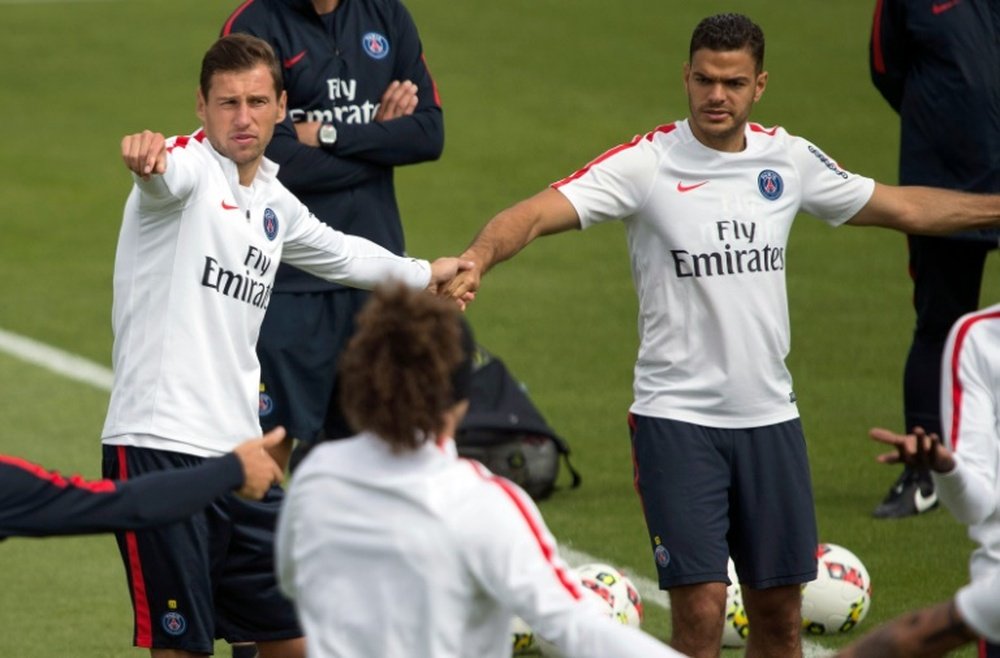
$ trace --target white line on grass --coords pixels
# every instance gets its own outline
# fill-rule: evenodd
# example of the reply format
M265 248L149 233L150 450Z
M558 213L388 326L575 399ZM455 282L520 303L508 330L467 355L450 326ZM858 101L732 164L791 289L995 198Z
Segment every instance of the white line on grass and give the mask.
M112 371L105 367L83 358L26 337L0 329L0 350L22 360L49 370L67 378L91 385L100 389L110 391L113 379Z
M64 377L107 391L111 390L113 374L110 369L81 357L26 337L0 329L0 350L18 359L51 371ZM669 598L652 579L631 573L627 575L636 587L645 604L651 604L664 609L669 609ZM559 545L559 552L569 565L574 567L589 563L606 561L565 545ZM820 658L831 655L832 651L804 639L803 644L804 658ZM0 0L1 5L12 0Z

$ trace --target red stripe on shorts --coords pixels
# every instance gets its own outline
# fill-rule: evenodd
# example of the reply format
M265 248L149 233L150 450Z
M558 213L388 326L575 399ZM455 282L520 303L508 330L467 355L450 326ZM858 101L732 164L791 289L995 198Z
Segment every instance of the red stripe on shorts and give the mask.
M135 618L135 633L134 642L137 647L152 648L152 623L150 609L138 549L136 536L134 531L124 532L128 562L128 567L131 578ZM128 479L128 473L126 461L126 446L117 446L119 465L119 479L123 481Z

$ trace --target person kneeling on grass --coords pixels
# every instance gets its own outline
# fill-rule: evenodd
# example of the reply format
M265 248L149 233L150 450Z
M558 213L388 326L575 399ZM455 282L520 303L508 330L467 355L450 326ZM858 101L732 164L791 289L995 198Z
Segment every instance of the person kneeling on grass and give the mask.
M303 627L310 658L419 656L497 658L511 655L509 628L515 613L568 656L613 656L674 657L682 655L648 635L608 618L584 594L582 586L556 553L556 543L530 497L516 485L491 473L479 463L459 458L452 435L467 410L473 365L474 341L455 304L427 293L396 286L378 288L357 318L357 329L340 362L343 409L358 434L351 438L319 444L297 470L279 517L275 551L280 587L294 602Z

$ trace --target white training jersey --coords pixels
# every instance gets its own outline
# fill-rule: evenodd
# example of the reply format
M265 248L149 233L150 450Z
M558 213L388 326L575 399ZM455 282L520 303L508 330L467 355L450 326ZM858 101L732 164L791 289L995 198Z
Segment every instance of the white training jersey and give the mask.
M956 605L960 614L970 628L978 635L985 638L992 643L1000 643L1000 570L995 570L990 574L982 577L960 589L955 598Z
M800 209L838 226L862 209L874 190L874 180L847 172L814 145L777 127L766 129L753 123L746 127L746 148L739 153L720 152L698 142L685 119L656 129L608 151L567 178L552 185L574 205L583 228L620 218L625 224L635 287L638 295L640 346L635 371L633 413L716 427L752 427L786 421L798 416L791 378L785 364L790 338L785 278L788 232Z
M144 181L138 176L125 207L115 261L113 315L113 390L102 436L105 444L154 448L207 457L229 452L240 442L261 433L259 422L259 367L255 347L279 261L285 261L321 277L366 289L391 278L419 288L429 284L429 263L396 256L373 243L335 231L318 220L276 180L277 166L264 159L251 187L241 187L235 163L213 150L202 130L193 135L168 139L167 172Z
M957 468L946 474L932 473L940 500L956 518L969 526L969 536L979 544L970 558L970 570L973 580L992 572L1000 572L1000 304L963 316L952 327L943 352L941 375L941 420L946 442L954 453ZM1000 589L994 593L1000 601Z
M296 606L311 658L400 658L418 656L441 658L509 658L512 649L511 624L515 614L569 657L680 656L672 649L638 630L620 624L601 613L591 597L584 598L581 583L557 554L556 544L529 495L512 483L491 473L479 463L458 458L454 443L428 443L413 451L395 453L376 435L362 434L349 439L319 444L298 469L282 506L276 539L276 560L279 584Z

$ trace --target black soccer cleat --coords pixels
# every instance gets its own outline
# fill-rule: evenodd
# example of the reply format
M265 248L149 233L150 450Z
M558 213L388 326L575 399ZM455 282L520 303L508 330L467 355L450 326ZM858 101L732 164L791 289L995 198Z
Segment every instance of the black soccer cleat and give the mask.
M873 512L874 518L901 518L917 515L932 510L938 506L938 499L933 482L928 472L923 472L906 468L901 474L891 488L886 496Z

